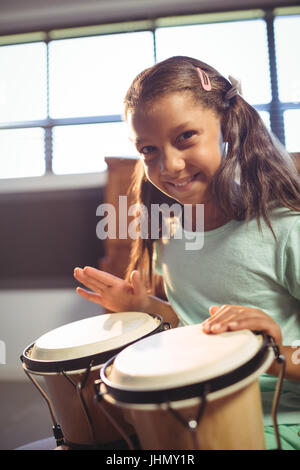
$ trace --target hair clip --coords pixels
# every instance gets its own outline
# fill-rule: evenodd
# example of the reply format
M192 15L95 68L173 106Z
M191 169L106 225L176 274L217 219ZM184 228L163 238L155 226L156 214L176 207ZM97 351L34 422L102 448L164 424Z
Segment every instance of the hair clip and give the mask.
M211 91L211 89L212 89L210 80L207 74L199 67L197 67L197 69L201 82L203 89L207 91Z
M238 95L242 96L242 94L241 81L238 79L232 76L228 76L229 80L232 86L231 87L227 92L225 95L225 100L229 102L232 98Z
M232 86L235 87L239 95L242 95L242 90L241 81L240 79L235 77L231 75L228 76L230 83L231 81Z

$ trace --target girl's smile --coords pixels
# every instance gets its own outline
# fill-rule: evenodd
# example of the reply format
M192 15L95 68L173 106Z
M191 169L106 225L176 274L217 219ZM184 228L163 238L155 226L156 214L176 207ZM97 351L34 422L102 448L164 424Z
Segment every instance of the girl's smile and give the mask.
M212 110L205 108L195 101L191 92L184 91L179 93L173 93L157 98L152 105L148 107L147 103L138 107L134 114L128 116L132 131L132 136L137 148L143 159L147 178L161 191L182 204L211 203L210 190L210 183L221 162L221 155L222 137L219 117Z
M170 186L170 191L184 192L189 190L192 189L193 183L201 178L201 172L200 172L188 177L174 180L173 182L172 180L165 182Z

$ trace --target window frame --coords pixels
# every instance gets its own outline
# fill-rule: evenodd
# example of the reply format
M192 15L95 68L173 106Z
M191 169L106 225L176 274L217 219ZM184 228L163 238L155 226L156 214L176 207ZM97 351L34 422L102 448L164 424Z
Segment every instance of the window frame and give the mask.
M252 105L258 111L265 111L269 113L271 130L285 146L284 111L292 109L300 109L300 102L283 102L279 101L278 84L278 77L276 57L274 21L277 16L292 16L300 14L300 9L286 7L284 8L236 11L165 18L157 18L150 20L144 20L128 23L120 23L109 25L90 26L70 29L45 31L37 33L31 33L9 37L0 37L0 47L16 44L29 44L35 42L43 42L46 46L47 102L47 118L42 120L0 123L0 129L11 129L40 127L44 129L45 137L44 144L45 154L45 174L37 178L41 178L46 175L54 175L52 168L53 152L53 128L57 126L111 123L122 122L122 115L103 115L83 117L62 118L54 119L50 117L49 108L49 45L51 41L116 34L146 31L152 32L153 42L154 62L157 63L156 52L156 29L163 27L181 26L193 24L201 24L248 20L260 18L264 19L266 23L271 91L272 100L268 103Z

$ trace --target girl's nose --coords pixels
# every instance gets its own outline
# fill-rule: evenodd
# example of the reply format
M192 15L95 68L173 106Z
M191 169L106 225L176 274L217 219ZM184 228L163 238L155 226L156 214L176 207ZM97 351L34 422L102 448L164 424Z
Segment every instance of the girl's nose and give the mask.
M184 169L185 165L185 162L181 152L176 151L176 149L170 149L164 151L161 157L161 174L165 176L170 176L175 175L179 172Z

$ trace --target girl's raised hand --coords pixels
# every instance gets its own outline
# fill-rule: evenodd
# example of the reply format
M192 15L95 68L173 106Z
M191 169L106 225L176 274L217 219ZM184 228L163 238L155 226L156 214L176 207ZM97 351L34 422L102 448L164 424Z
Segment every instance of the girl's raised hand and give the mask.
M148 297L146 289L141 281L139 271L134 271L131 273L130 282L126 281L111 274L99 270L92 267L86 267L82 269L78 267L74 269L74 275L75 279L93 292L88 291L80 287L76 289L77 293L82 297L95 303L101 304L105 308L113 312L132 311L143 311L147 307Z
M272 317L263 312L262 310L244 306L232 305L224 305L222 306L211 306L209 310L211 316L202 323L202 328L205 333L222 333L226 331L235 331L244 329L248 329L254 331L260 331L272 336L274 340L279 346L282 345L282 337L281 330L278 324L274 321Z

